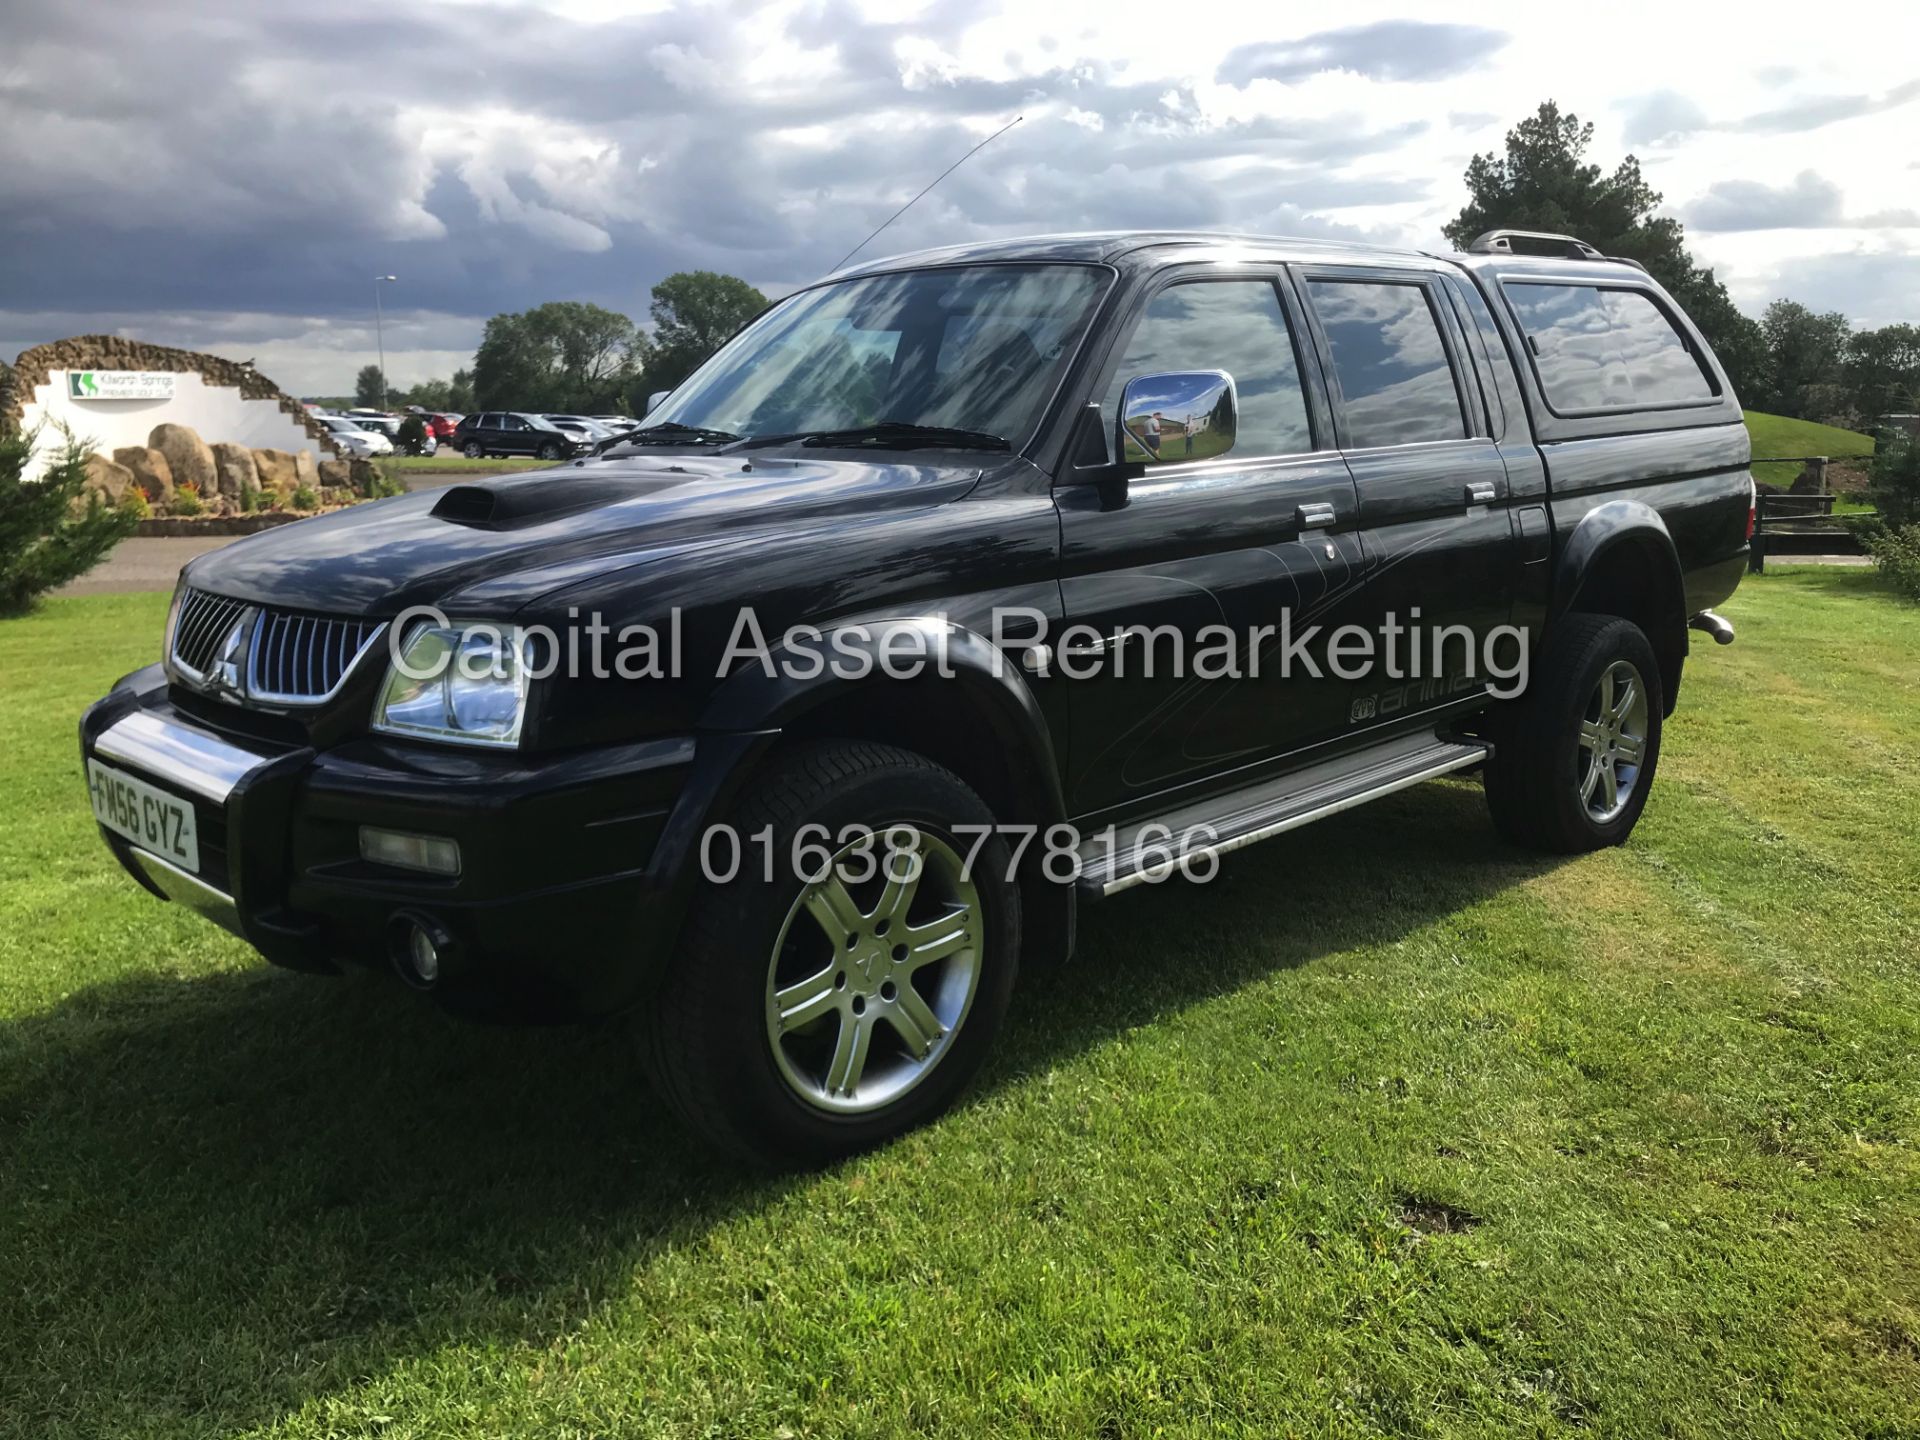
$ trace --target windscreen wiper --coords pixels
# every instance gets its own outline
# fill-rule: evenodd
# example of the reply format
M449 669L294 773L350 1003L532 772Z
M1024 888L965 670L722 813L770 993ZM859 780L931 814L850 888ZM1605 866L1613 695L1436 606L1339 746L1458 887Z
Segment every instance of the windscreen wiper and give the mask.
M987 432L898 421L881 421L870 425L840 429L751 436L746 444L755 447L784 443L792 443L810 446L906 448L939 448L1010 450L1012 444L1004 437Z
M743 438L732 432L668 421L628 432L619 438L615 443L643 445L694 442L701 443L731 443Z

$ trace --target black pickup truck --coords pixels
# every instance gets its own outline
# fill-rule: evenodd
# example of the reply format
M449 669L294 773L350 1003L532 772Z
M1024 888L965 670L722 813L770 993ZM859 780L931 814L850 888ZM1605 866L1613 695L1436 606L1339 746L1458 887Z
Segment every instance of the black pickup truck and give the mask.
M1711 608L1736 588L1753 522L1748 438L1725 376L1696 329L1646 272L1567 237L1494 232L1454 256L1202 233L1071 236L966 245L855 267L772 305L607 453L551 471L418 493L272 530L195 560L181 578L159 663L124 678L81 722L83 761L104 841L142 886L226 925L277 965L323 974L373 964L462 1011L526 1019L636 1012L659 1089L699 1131L742 1155L804 1164L878 1142L940 1111L975 1072L1006 1012L1019 963L1071 952L1078 906L1172 874L1204 882L1226 852L1435 776L1480 767L1494 822L1517 842L1566 853L1623 842L1644 806L1694 630L1733 639Z

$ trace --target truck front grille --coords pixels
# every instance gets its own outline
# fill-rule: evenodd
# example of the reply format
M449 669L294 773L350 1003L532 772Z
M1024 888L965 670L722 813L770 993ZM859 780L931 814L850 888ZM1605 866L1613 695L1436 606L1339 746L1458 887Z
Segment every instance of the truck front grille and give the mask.
M260 606L190 589L183 598L174 633L173 656L176 667L191 685L232 700L279 704L311 704L330 698L360 657L385 629L383 620L321 615Z

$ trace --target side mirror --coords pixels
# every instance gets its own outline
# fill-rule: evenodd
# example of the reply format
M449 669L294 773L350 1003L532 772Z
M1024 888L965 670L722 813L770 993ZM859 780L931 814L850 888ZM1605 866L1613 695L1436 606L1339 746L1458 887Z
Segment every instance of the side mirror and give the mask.
M648 395L644 413L651 413L671 392L667 390L654 391Z
M1176 463L1219 457L1233 448L1237 434L1237 395L1232 377L1222 370L1159 373L1135 377L1124 388L1118 421L1117 452L1122 463L1150 465Z

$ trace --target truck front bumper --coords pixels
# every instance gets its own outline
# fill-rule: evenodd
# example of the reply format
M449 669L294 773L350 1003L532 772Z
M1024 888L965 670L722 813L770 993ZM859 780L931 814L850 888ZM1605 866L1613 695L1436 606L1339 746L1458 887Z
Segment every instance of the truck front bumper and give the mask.
M352 965L393 970L454 1008L506 1018L542 1020L608 1013L634 1002L673 943L684 886L685 844L661 843L694 770L696 743L690 738L659 739L547 756L432 747L363 736L326 749L266 741L179 710L157 665L128 677L85 714L79 730L83 754L190 803L200 839L197 868L191 871L101 826L103 839L130 874L156 896L187 906L242 937L276 965L332 974ZM458 846L458 874L432 874L363 858L363 826L450 841ZM439 938L436 972L426 984L407 964L408 927L423 925Z

